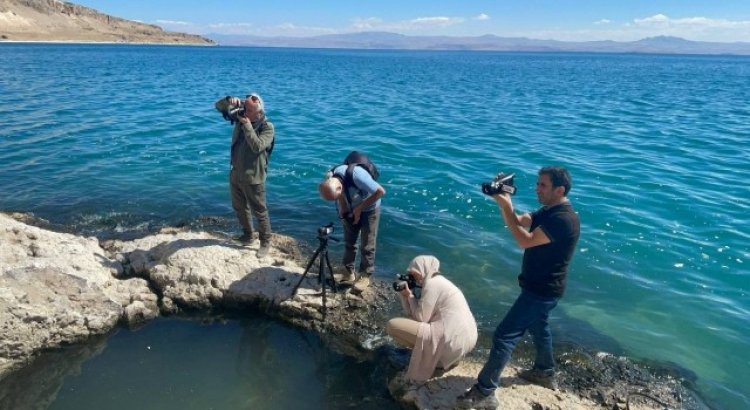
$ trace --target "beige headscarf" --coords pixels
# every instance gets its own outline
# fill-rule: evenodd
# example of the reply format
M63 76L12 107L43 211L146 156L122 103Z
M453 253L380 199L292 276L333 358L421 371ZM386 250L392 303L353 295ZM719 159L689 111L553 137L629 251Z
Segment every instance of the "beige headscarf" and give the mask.
M431 255L419 255L412 260L409 265L408 269L409 271L413 270L418 272L422 274L424 279L422 280L425 282L435 274L439 272L440 263L438 259Z

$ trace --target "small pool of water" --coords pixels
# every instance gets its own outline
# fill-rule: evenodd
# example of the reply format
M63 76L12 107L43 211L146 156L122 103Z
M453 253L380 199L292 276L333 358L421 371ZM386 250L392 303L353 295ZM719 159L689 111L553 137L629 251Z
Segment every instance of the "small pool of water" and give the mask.
M339 408L380 409L398 407L387 392L386 381L389 368L370 361L361 362L332 350L317 334L260 317L208 323L193 320L159 319L136 331L120 330L107 338L45 354L28 367L3 382L0 391L0 408L99 409L322 409Z

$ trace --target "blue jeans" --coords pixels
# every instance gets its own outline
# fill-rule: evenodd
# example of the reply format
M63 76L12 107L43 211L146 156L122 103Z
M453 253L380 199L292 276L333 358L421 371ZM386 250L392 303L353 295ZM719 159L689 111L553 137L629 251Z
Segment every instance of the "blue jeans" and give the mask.
M523 289L509 311L497 327L493 337L493 345L488 360L479 374L476 386L485 395L491 395L499 385L501 372L510 359L513 349L527 330L531 333L536 350L536 355L534 368L552 373L555 366L552 352L551 333L548 322L549 313L557 305L559 298L546 298L527 291Z

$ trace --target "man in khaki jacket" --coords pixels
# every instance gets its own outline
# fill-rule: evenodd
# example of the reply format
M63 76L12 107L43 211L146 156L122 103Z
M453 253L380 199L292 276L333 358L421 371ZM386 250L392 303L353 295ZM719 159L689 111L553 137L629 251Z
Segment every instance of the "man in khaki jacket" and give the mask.
M263 100L258 94L252 93L243 101L236 97L227 96L216 102L215 108L235 123L232 135L231 154L230 188L232 201L232 206L235 211L243 231L242 235L235 239L245 244L250 244L253 240L252 214L257 219L260 244L256 257L264 258L270 250L271 226L266 203L266 190L265 186L269 158L274 142L274 125L266 118ZM232 109L244 107L244 115L227 115Z

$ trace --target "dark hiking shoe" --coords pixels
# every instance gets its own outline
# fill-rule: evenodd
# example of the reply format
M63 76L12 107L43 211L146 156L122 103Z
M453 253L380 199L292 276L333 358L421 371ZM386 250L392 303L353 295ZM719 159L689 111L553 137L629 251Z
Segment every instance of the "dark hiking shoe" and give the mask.
M342 285L346 285L350 286L353 285L356 280L356 278L354 272L350 270L345 268L340 276L340 279L338 279L338 283Z
M499 408L499 402L495 396L494 392L489 395L484 395L476 386L472 386L471 388L457 398L456 408L461 409L492 410Z
M537 369L527 369L519 372L518 375L520 378L534 384L553 390L557 390L558 388L556 378L553 372L545 371Z
M265 243L261 243L261 244L256 254L257 258L262 258L266 257L269 253L270 249L270 244L266 242Z
M240 242L243 245L251 245L254 241L252 234L250 234L244 233L243 235L239 236L233 237L233 240Z

